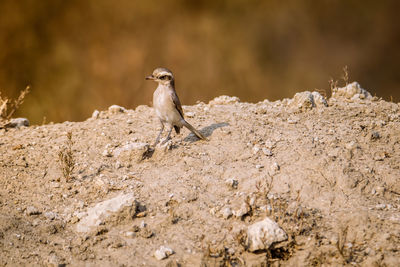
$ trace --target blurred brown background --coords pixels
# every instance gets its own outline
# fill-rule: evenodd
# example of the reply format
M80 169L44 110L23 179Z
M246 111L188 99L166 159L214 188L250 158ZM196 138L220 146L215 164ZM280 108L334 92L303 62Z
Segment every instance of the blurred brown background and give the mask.
M18 0L0 0L0 88L3 96L14 97L29 83L33 88L16 115L27 117L34 123L40 124L44 117L53 122L83 120L89 117L94 109L105 109L112 104L118 104L128 108L133 108L140 104L151 104L152 93L156 85L143 79L156 67L163 66L171 69L175 73L178 93L183 104L193 104L198 100L206 102L220 94L235 95L245 101L257 102L266 98L273 100L294 96L294 92L317 89L329 90L328 80L332 78L339 79L342 75L342 68L348 64L351 81L356 80L371 93L389 100L399 101L400 38L399 1L354 0L338 1L329 0L287 1L229 0L221 1L205 0L195 1L173 0L168 1L94 0Z

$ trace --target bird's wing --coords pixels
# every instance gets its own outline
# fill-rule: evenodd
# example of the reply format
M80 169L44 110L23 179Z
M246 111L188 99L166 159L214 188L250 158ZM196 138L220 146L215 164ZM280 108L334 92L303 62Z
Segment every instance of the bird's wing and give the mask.
M184 113L179 99L175 91L176 90L171 90L170 92L171 98L176 108L182 117L183 119L184 117Z

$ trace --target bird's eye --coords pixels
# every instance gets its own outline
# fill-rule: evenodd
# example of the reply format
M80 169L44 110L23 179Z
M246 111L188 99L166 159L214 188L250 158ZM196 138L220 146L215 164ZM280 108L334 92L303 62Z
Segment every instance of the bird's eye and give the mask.
M164 75L160 76L161 81L162 80L165 80L166 79L166 75Z

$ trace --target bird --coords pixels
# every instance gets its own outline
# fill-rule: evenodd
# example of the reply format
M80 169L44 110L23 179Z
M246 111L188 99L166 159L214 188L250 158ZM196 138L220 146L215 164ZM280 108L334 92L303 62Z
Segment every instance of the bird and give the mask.
M153 73L145 78L147 80L153 80L159 84L153 94L153 107L161 125L161 129L157 137L153 146L155 147L158 143L164 129L165 125L169 128L168 134L165 140L161 144L166 143L171 138L170 136L173 128L178 135L183 126L188 129L200 139L207 140L206 137L185 120L183 110L178 96L175 89L175 79L173 74L168 68L156 68Z

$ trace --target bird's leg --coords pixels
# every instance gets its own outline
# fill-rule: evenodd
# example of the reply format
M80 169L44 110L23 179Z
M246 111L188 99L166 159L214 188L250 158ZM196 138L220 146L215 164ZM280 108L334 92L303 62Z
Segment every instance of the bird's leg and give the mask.
M161 143L161 145L165 144L169 139L170 141L170 137L173 127L171 126L167 136L165 140Z
M155 147L158 143L160 139L162 133L164 129L164 125L161 121L160 119L161 128L159 133L153 145Z

